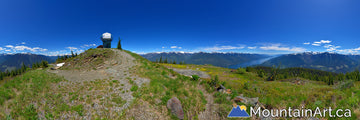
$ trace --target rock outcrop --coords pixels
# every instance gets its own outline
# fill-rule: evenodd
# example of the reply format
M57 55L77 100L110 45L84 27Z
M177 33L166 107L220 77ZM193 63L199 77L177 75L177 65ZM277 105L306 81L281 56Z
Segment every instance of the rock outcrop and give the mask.
M176 118L183 119L184 119L184 114L181 104L180 100L176 97L172 97L174 98L169 99L167 103L167 108L170 109L172 114L176 116L178 117Z

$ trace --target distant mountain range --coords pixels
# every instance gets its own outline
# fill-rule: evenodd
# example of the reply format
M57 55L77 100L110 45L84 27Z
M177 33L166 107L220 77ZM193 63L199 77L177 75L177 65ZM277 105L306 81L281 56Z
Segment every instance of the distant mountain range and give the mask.
M17 68L21 68L22 63L23 63L27 66L31 66L33 63L40 62L43 60L50 62L48 63L53 63L58 58L55 56L47 56L34 54L28 53L18 53L16 54L0 54L0 70L4 72L7 70L11 71Z
M349 72L358 69L360 64L360 55L346 55L334 53L324 52L306 52L302 53L290 54L280 56L269 60L259 65L260 66L279 66L279 64L281 68L298 67L316 69L325 71L336 72Z
M230 67L250 62L265 59L270 57L272 56L261 54L240 53L218 53L216 52L210 53L203 52L193 53L173 52L163 52L159 53L152 53L142 54L143 57L151 61L156 61L160 59L162 56L162 60L166 59L172 62L174 59L177 63L181 62L185 62L187 64L200 64L198 65L206 64L210 64L215 66L224 67Z
M280 66L282 68L298 67L314 69L333 72L348 72L353 71L360 68L360 55L346 55L334 53L324 52L309 52L290 54L273 56L269 55L261 54L239 53L222 53L214 52L210 53L202 52L195 53L173 52L159 52L157 53L152 53L142 54L143 57L151 61L158 61L161 56L164 61L166 59L170 62L176 61L177 63L181 62L185 62L187 64L197 64L201 65L206 64L210 64L216 66L230 68L234 68L252 66ZM50 63L54 63L58 56L47 56L28 53L19 53L17 54L0 54L0 70L3 71L16 69L21 67L22 63L25 63L25 65L30 66L34 63L43 61L44 59Z
M168 52L167 52L163 52L159 53L153 53L143 54L142 56L152 61L158 61L161 56L163 60L167 58L170 62L174 60L178 62L183 61L187 64L211 64L215 66L231 68L245 67L250 66L270 66L268 67L276 66L280 66L282 68L298 67L314 69L333 72L344 72L342 73L353 71L360 68L360 55L345 55L336 53L324 52L309 52L289 54L273 56L262 54L236 53L207 53L203 52L195 53Z

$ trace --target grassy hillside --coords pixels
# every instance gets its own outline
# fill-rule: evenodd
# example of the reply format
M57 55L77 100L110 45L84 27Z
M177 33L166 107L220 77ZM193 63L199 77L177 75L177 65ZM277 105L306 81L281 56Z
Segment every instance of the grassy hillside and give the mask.
M127 70L125 79L109 77L102 79L75 81L72 79L65 79L69 76L62 77L54 73L68 71L73 74L93 72L99 70L109 70L113 67L98 68L107 64L114 65L115 59L113 57L121 51L115 49L111 51L102 49L90 49L83 54L68 60L63 70L53 71L49 70L49 68L41 70L32 70L7 82L3 83L0 87L0 119L96 119L176 119L165 106L167 102L171 97L176 97L181 101L185 116L185 119L192 119L197 118L198 113L204 110L206 102L202 91L198 89L199 81L193 81L188 77L176 73L160 65L150 62L138 55L128 52L135 58L133 62L137 65ZM140 78L145 78L150 79L150 83L138 85ZM124 98L122 95L129 93L134 99ZM104 56L94 57L97 53ZM103 52L108 52L109 59ZM125 62L125 59L121 59L120 62ZM120 110L122 108L126 109Z
M167 101L172 97L176 97L181 101L184 112L185 119L211 119L225 119L232 107L233 102L233 98L241 94L246 97L259 97L259 102L263 104L266 108L284 108L288 107L299 108L303 105L307 108L323 107L342 108L350 108L352 111L352 119L360 118L360 82L347 81L343 83L338 83L330 86L323 82L307 80L302 78L291 78L273 81L265 81L266 77L259 77L256 73L248 72L244 70L235 70L207 65L194 65L160 64L151 62L136 54L126 51L122 51L114 49L91 49L76 57L69 59L62 70L49 70L49 68L43 69L32 70L5 82L0 85L0 119L119 119L177 119L166 106ZM195 80L189 77L176 73L170 68L189 69L203 71L212 76L211 78L203 78L200 80ZM218 84L224 84L225 88L230 88L232 92L228 94L219 93L211 84L215 79L218 75ZM216 115L204 117L206 111L210 111L214 111L208 115ZM210 102L214 102L214 108L208 107ZM113 72L119 77L113 77L108 72ZM149 79L149 82L142 82L144 79ZM81 79L76 79L80 74L85 76L80 76ZM99 78L93 79L91 75ZM59 74L62 72L68 74ZM252 106L247 104L248 107Z
M204 111L206 102L203 91L198 88L199 81L191 81L190 77L183 76L161 65L154 63L150 62L144 58L136 54L128 52L130 54L135 57L137 61L142 63L133 70L140 76L145 77L151 79L150 84L143 87L133 94L139 98L135 101L143 105L146 103L152 108L157 112L162 113L162 115L170 115L166 107L166 104L169 99L173 97L177 97L182 103L185 115L185 119L193 119L198 117L199 112ZM142 106L134 106L133 110L134 109L140 109ZM125 114L134 114L132 113L128 112L132 110L131 109ZM175 119L175 117L173 116L170 118Z
M212 76L218 75L221 84L223 82L225 87L229 88L233 91L230 95L224 95L226 96L219 95L215 92L216 99L221 99L217 102L225 106L230 106L234 102L224 102L225 97L229 96L233 98L235 96L242 94L246 97L259 97L259 102L263 104L267 108L271 109L272 108L285 108L290 107L295 108L299 108L303 105L307 108L315 109L317 107L323 108L328 107L337 108L348 108L352 110L352 119L360 118L360 83L358 80L357 82L349 81L329 86L325 82L307 80L302 78L293 78L285 79L274 81L266 81L266 77L262 78L255 73L247 72L244 69L242 73L234 70L212 66L195 65L162 64L165 66L172 68L189 69L198 70L206 72ZM213 91L209 85L209 92Z

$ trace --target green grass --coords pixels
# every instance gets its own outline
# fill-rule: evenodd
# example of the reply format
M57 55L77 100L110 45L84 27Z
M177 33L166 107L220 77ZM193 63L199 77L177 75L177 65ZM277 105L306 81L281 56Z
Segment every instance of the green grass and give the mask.
M114 51L113 51L110 49L89 49L79 55L75 57L70 58L65 61L68 65L61 67L61 69L68 70L68 69L85 70L89 70L91 69L96 70L96 67L103 64L106 59L111 57L114 55Z
M32 70L20 76L15 77L13 80L9 80L0 87L0 93L2 93L0 100L1 107L0 114L0 118L4 118L9 115L4 113L5 108L11 108L11 112L10 114L11 118L16 119L32 119L36 118L37 113L36 113L39 106L34 106L33 102L37 102L43 100L43 98L51 99L55 100L59 98L58 96L48 92L48 91L52 89L52 84L57 83L64 80L64 79L53 74L48 73L43 70Z
M161 111L166 108L166 104L169 99L173 97L177 97L181 101L184 111L185 115L185 119L196 118L197 114L205 109L206 100L202 92L199 92L197 86L199 83L199 81L195 81L188 77L178 74L171 70L159 65L155 63L150 62L138 55L127 51L130 54L137 59L140 64L134 71L141 77L149 78L151 80L149 84L143 86L136 91L133 91L138 95L138 99L142 99L148 102L157 110ZM158 98L161 102L159 103L155 102ZM170 76L176 76L173 80ZM170 113L167 114L171 116ZM136 88L131 88L134 89Z
M302 79L305 84L301 84L299 85L287 80L270 81L266 81L265 78L260 77L255 73L247 72L241 69L237 70L233 70L225 68L217 67L209 65L183 65L165 64L161 64L168 67L177 68L185 68L207 72L211 76L219 75L219 83L224 82L226 88L230 88L232 91L231 98L242 94L246 97L259 97L259 101L269 108L287 108L285 107L300 108L302 104L307 108L323 107L342 108L348 108L352 110L352 119L360 118L360 82L355 82L353 81L349 82L345 82L338 85L330 86L323 82L306 80ZM226 100L225 101L226 95L224 94L215 93L214 96L216 97L215 102L220 103L225 109L233 103ZM209 92L213 92L213 88L203 82L203 84ZM207 81L211 81L208 78ZM220 112L221 115L221 109Z

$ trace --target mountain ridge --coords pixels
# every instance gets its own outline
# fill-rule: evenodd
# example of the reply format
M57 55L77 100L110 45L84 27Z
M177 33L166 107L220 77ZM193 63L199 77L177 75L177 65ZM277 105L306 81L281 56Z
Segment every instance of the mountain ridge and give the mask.
M281 68L298 67L308 68L321 70L340 73L339 72L345 73L343 72L349 72L354 70L358 68L360 64L358 58L359 57L360 59L360 56L355 55L354 54L352 58L350 55L341 54L330 52L306 52L302 53L299 53L282 55L269 60L259 65L260 66L280 66Z

